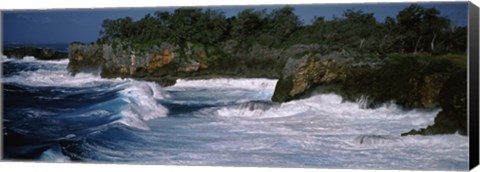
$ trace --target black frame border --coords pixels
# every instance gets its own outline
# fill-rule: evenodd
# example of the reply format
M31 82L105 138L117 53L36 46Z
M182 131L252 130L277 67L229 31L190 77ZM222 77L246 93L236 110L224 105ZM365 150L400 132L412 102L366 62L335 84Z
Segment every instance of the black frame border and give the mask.
M474 168L479 165L479 8L474 4L470 1L468 8L468 14L469 12L468 21L468 53L469 61L468 65L469 70L468 75L468 79L469 83L468 88L468 97L469 103L468 108L469 116L469 129L468 133L469 137L469 167L471 171Z

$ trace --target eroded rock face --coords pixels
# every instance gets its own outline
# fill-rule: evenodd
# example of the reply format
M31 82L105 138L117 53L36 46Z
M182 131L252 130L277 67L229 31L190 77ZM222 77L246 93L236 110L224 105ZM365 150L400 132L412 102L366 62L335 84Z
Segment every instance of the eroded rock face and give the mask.
M444 77L438 74L432 74L434 75L430 75L424 76L421 84L417 83L415 86L415 90L419 90L420 102L422 107L428 108L432 108L439 105L437 100L441 89L444 82Z
M101 75L107 77L136 77L140 75L144 75L141 71L145 71L149 73L156 71L160 68L171 63L175 57L172 46L168 44L163 44L159 47L155 47L147 52L137 52L129 47L115 46L111 45L89 44L71 44L69 48L69 59L70 57L69 69L73 74L82 71L89 71L93 68L100 70Z
M306 56L299 59L289 59L285 66L279 81L272 100L278 102L283 102L308 96L318 93L333 92L342 96L345 100L354 101L362 97L369 99L367 107L374 107L385 102L392 101L407 108L431 108L438 107L438 96L441 88L448 78L448 74L442 73L429 73L421 71L425 66L408 65L388 62L384 60L354 60L344 57L340 54L333 54L325 56L318 55L310 56Z
M200 63L192 60L187 63L184 63L179 66L177 70L177 71L182 72L189 73L198 71L200 68Z
M179 78L208 78L212 76L221 77L266 78L277 78L286 61L286 57L304 51L307 47L295 47L294 50L285 50L271 49L267 47L255 46L248 51L235 52L227 47L220 46L208 53L200 46L196 46L190 45L182 55L178 47L167 43L156 45L147 49L137 50L127 45L120 43L114 45L106 44L77 44L73 43L70 47L69 55L70 59L69 71L74 74L81 71L88 72L94 69L103 77L128 77L149 80L161 81L168 80L168 83ZM289 54L284 56L282 53Z
M99 70L105 63L105 59L103 58L104 52L104 50L102 46L91 44L73 44L69 46L69 59L70 61L68 67L69 71L70 71L74 74L82 71L86 71Z
M150 73L162 67L163 66L171 63L175 56L175 55L171 49L170 48L166 48L161 52L155 52L151 54L151 57L149 62L147 65L147 69Z
M439 96L440 107L442 108L442 111L436 116L434 125L429 126L425 128L417 130L412 130L409 132L401 134L402 136L411 135L416 135L447 134L451 134L457 132L463 135L467 135L467 72L464 70L458 72L450 77L445 83L441 89Z
M277 88L272 99L273 101L282 102L290 100L306 92L314 86L321 84L337 83L345 80L347 71L345 70L348 62L341 56L305 56L299 59L289 58L282 73L282 77L277 84ZM286 91L279 89L286 89Z

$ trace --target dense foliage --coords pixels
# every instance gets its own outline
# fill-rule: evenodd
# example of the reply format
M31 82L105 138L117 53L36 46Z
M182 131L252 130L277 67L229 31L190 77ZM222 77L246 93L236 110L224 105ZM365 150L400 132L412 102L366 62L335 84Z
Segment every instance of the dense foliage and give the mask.
M102 25L101 38L97 41L101 43L123 43L141 50L166 42L179 46L180 56L185 56L186 49L193 45L203 47L207 56L219 50L219 46L228 41L235 45L235 51L249 51L252 46L258 45L273 48L283 48L300 44L311 44L324 45L329 51L352 52L359 54L378 57L392 53L425 53L432 54L465 53L467 48L467 30L465 26L454 26L446 16L440 16L440 11L434 8L425 8L417 4L413 4L398 13L396 17L387 17L384 22L378 22L373 13L366 13L360 10L350 9L345 11L341 17L335 17L331 20L327 20L323 17L317 17L308 25L303 24L294 12L294 8L287 6L267 13L266 10L258 11L251 9L246 9L231 17L226 17L224 12L217 10L194 8L178 8L173 13L158 11L154 15L148 14L137 22L129 17L121 18L114 20L105 20Z

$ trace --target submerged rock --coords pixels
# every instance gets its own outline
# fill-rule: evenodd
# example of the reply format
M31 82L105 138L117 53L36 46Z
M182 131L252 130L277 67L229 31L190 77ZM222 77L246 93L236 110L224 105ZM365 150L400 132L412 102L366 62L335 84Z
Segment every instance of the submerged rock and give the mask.
M363 145L374 145L389 144L398 141L398 138L388 135L362 135L355 138L355 143Z
M260 110L265 111L273 107L275 107L279 105L279 103L269 101L265 101L257 100L255 101L251 101L244 103L239 106L240 109L245 110L253 111L256 110Z

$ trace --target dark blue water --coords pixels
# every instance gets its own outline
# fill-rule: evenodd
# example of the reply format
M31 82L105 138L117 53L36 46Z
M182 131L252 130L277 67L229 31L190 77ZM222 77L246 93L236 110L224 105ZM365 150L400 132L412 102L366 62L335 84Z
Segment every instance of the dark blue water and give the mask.
M4 107L4 135L5 143L4 148L5 152L4 157L7 159L39 159L44 152L50 149L66 148L70 151L74 151L79 148L71 146L81 143L91 134L100 130L107 125L112 125L112 129L118 129L118 133L128 129L124 126L113 123L123 117L117 115L119 111L116 107L126 103L120 97L118 91L125 87L116 83L100 83L89 86L81 87L63 86L55 86L54 81L51 86L45 85L25 85L21 83L11 82L3 83ZM62 66L65 64L38 64L26 62L20 63L12 61L3 63L4 75L6 78L13 77L22 73L33 73L48 66ZM61 149L62 152L67 149Z
M76 161L85 162L149 164L240 166L336 168L438 170L465 170L468 166L468 137L458 135L420 136L399 137L400 133L416 128L420 128L433 124L434 118L440 109L430 111L416 110L405 111L390 103L377 109L362 109L359 103L342 101L340 96L332 94L319 95L278 105L270 101L276 81L263 79L219 79L192 81L178 80L176 85L164 88L155 83L128 79L103 79L90 73L80 73L72 77L67 70L68 60L54 61L40 61L29 57L22 59L2 59L3 74L3 117L4 159L17 160L68 162Z
M19 60L12 60L4 59L3 65L4 125L4 158L11 160L72 161L103 162L167 163L170 161L153 159L143 160L145 155L157 154L156 158L160 158L159 153L177 154L184 148L201 150L199 141L194 131L186 131L180 128L193 123L203 123L213 121L210 113L199 112L200 110L235 105L238 100L261 99L269 99L271 95L271 89L266 95L250 90L218 90L211 94L205 94L209 89L192 89L188 91L170 90L164 90L155 83L125 79L102 79L92 74L81 73L72 77L66 70L68 60L56 61L41 61L30 58ZM188 138L177 137L177 133L188 133ZM168 135L156 138L157 134ZM175 158L181 160L184 158Z

